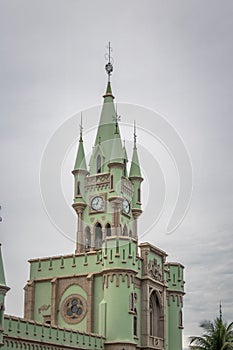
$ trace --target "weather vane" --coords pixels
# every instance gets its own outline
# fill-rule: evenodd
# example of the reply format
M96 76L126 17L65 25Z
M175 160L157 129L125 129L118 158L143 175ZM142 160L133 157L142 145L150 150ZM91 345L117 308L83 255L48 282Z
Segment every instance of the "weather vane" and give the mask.
M110 81L110 77L112 72L113 72L113 58L111 56L112 49L111 44L109 41L107 48L108 49L108 53L105 54L105 59L109 61L108 62L105 66L105 69L108 75L108 81Z

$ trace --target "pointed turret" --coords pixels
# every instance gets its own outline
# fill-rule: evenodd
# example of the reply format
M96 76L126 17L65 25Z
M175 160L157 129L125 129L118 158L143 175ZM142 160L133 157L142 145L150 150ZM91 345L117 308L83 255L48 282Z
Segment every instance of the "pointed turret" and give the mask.
M83 144L82 131L83 131L82 120L82 115L81 117L80 134L78 150L75 165L73 172L74 178L74 200L73 207L77 213L78 219L78 226L76 244L76 252L83 252L85 248L85 244L83 234L82 219L82 215L84 210L86 206L85 189L85 181L88 173L87 170L85 155Z
M85 155L83 143L82 134L83 127L82 126L82 117L81 117L80 134L78 150L76 159L75 163L74 170L82 170L87 171L87 169Z
M134 122L134 144L132 160L131 164L129 177L137 177L141 178L141 170L140 168L138 156L136 142L136 126Z
M134 143L133 154L130 171L129 178L133 186L134 190L132 201L132 211L134 219L134 234L136 238L137 236L137 220L139 216L140 216L142 212L141 207L141 183L143 180L141 173L137 151L136 140L136 126L134 122Z
M0 245L0 347L3 343L3 339L4 321L4 315L5 305L4 300L5 302L5 296L7 292L10 288L6 286L5 276L4 271L2 255L1 250L1 243Z

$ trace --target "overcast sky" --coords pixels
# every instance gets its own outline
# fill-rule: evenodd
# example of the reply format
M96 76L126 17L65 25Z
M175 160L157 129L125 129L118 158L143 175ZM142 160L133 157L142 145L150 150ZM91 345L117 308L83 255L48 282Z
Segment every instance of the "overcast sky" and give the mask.
M74 243L58 231L51 222L43 207L40 191L39 176L46 148L56 132L71 119L77 121L77 138L78 134L78 119L71 117L100 104L106 85L106 75L104 71L106 46L108 41L113 42L114 72L112 79L113 92L119 103L144 106L146 110L157 111L157 115L163 115L182 140L190 156L193 170L193 194L189 209L183 221L176 231L169 235L155 227L142 238L165 250L169 255L169 260L176 260L185 265L186 292L184 310L185 321L184 337L199 334L198 323L204 319L213 319L218 312L219 301L222 301L224 318L232 322L233 306L232 302L233 224L232 212L233 202L232 190L233 170L232 159L233 63L233 5L232 1L199 0L145 1L98 1L58 0L22 1L0 0L0 95L1 117L1 176L0 189L3 221L0 228L7 283L11 290L7 296L7 314L23 315L23 288L29 276L27 258L70 253L74 251ZM71 149L56 177L62 177L64 196L72 204L72 177L70 173L75 155L75 145ZM149 151L161 166L154 146L145 145L141 137L138 148L146 147L140 158L146 179L143 192L150 192L151 188L145 159ZM140 128L151 129L148 120L142 112L137 121L140 140ZM131 121L133 117L122 107L124 122ZM75 214L71 215L71 221L75 229ZM145 231L143 218L140 230ZM56 211L56 197L53 204ZM72 143L74 137L73 133L70 137ZM153 169L156 178L156 165ZM96 123L100 115L96 114Z

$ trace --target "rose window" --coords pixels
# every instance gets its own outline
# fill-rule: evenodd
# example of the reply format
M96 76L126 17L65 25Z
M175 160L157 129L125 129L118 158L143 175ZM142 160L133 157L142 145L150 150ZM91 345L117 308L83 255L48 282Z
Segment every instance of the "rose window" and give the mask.
M62 306L62 311L63 317L66 321L68 323L77 323L81 321L84 317L86 313L86 302L84 298L80 295L73 295L68 297L63 301Z

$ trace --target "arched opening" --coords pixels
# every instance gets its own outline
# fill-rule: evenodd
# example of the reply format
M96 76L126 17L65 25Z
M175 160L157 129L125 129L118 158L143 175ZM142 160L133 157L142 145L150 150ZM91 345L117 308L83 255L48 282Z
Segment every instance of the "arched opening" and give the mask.
M113 175L111 175L110 178L110 189L113 190L114 186L113 179Z
M182 328L183 328L183 319L182 310L180 310L179 315L179 327Z
M101 173L101 157L99 154L97 157L97 173Z
M127 160L125 159L123 161L124 163L123 174L126 178L127 172Z
M137 336L137 327L138 329L137 325L138 321L137 323L137 311L135 307L134 311L135 313L133 319L133 335L136 336Z
M86 249L90 249L91 245L91 235L90 228L88 225L85 229L85 247Z
M162 308L159 300L157 295L155 291L151 294L150 301L150 334L151 336L163 338L163 331L162 312Z
M106 230L106 235L107 237L111 236L111 226L108 222L105 228Z
M138 196L137 200L140 204L141 200L141 192L139 187L138 190Z
M102 227L100 223L97 223L95 227L95 248L101 248L102 244Z
M77 195L80 195L81 193L80 185L80 181L78 181L77 184Z
M123 230L123 236L128 236L128 230L126 225L124 225Z

